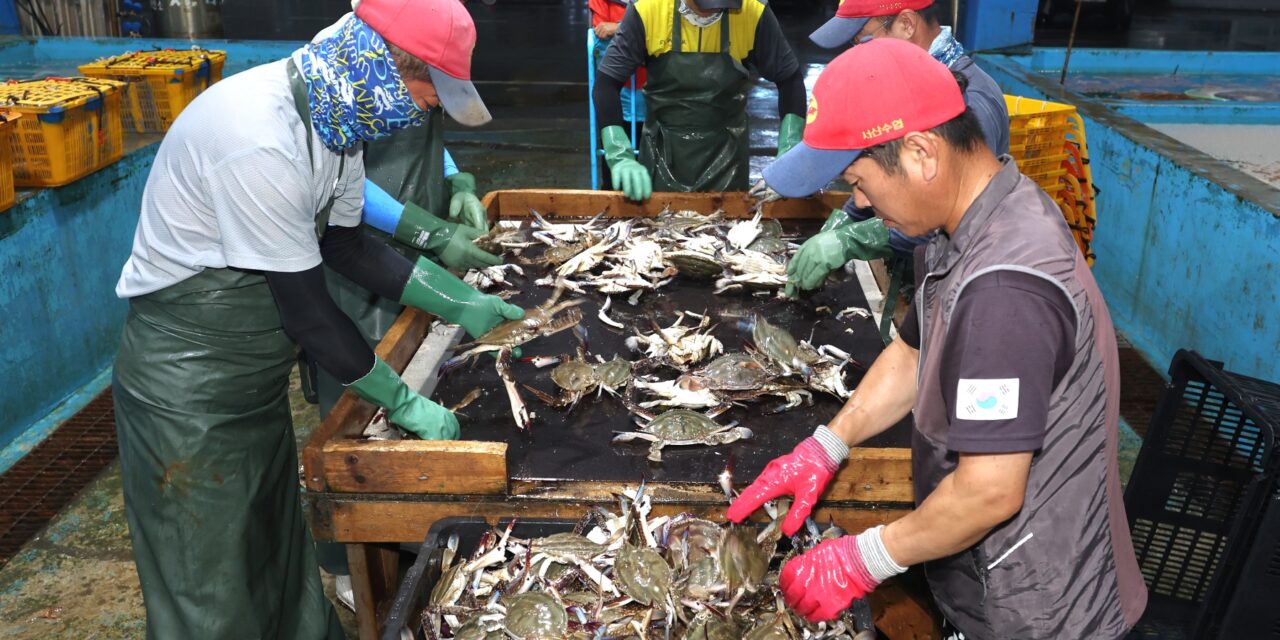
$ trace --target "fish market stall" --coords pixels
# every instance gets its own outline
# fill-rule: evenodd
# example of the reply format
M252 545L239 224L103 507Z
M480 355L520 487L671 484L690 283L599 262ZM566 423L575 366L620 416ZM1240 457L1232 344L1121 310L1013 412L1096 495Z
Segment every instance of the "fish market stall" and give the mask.
M489 193L485 199L491 221L505 223L489 238L514 266L490 272L479 285L526 309L534 329L515 336L500 326L474 342L459 345L461 331L410 308L401 315L376 350L409 384L458 413L462 434L460 441L403 440L372 405L346 393L306 445L301 460L315 539L347 543L362 639L376 637L397 585L400 543L420 544L434 524L448 518L577 520L597 505L617 505L618 497L644 491L653 518L686 514L722 523L730 491L743 488L769 463L834 415L883 346L859 276L837 270L824 289L800 300L780 299L776 256L814 232L847 194L769 203L758 213L741 194L656 194L646 203L633 203L609 192L514 190ZM898 518L912 507L909 418L853 451L813 513L814 521L854 531ZM892 638L928 633L936 618L928 604L891 584L872 597L877 626ZM698 248L712 235L723 251ZM682 240L658 249L672 233ZM562 256L552 252L581 241Z

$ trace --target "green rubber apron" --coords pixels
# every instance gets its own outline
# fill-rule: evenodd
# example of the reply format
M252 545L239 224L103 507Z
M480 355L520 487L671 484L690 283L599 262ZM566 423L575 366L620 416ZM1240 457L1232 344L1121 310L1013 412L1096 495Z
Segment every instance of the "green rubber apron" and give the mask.
M654 191L709 192L748 189L749 153L747 129L746 94L749 83L749 72L731 55L727 12L720 20L720 53L687 53L682 51L680 0L676 0L673 16L671 51L655 58L649 66L649 78L644 90L647 107L646 124L640 142L640 162L651 171Z
M183 281L147 295L132 298L113 372L113 389L126 511L147 615L148 639L343 639L337 616L322 590L311 538L299 502L297 455L287 391L297 347L285 333L273 298L263 275L227 268L207 269ZM304 89L300 106L310 148L310 124ZM317 231L324 229L333 198L317 215ZM290 61L290 79L300 81Z

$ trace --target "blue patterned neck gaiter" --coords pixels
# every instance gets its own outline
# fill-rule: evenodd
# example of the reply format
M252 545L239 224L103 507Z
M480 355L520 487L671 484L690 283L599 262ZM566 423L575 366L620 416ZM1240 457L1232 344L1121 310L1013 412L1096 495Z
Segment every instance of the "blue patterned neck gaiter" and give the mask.
M965 49L953 36L951 27L943 26L939 34L931 44L929 51L930 55L940 62L949 67L958 59L966 54Z
M302 76L306 83L313 124L323 144L332 151L341 152L360 142L384 138L399 129L424 123L427 113L416 105L393 63L383 38L359 18L349 15L330 37L305 45L300 51Z

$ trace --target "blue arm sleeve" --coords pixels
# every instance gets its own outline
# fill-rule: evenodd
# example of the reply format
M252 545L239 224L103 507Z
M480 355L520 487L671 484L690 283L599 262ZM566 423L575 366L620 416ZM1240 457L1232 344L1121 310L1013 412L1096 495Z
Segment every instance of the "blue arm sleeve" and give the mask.
M460 171L454 160L448 150L444 148L443 152L444 156L444 177L447 178L460 172Z
M363 216L363 222L374 228L389 234L394 234L405 206L399 202L384 190L373 182L366 178L365 185Z

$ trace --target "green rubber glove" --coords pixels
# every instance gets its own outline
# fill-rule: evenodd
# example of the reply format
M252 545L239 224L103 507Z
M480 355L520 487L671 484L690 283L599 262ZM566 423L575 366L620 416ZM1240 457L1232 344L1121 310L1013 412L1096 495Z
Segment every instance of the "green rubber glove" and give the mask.
M867 260L887 257L893 253L888 243L889 239L888 230L880 219L874 218L835 227L816 234L802 245L788 265L788 281L784 294L793 298L799 291L819 288L829 272L842 266L851 259Z
M473 339L483 334L505 320L518 320L524 318L524 310L495 296L483 293L468 285L454 275L425 257L419 257L401 296L400 302L434 314L446 322L461 325Z
M848 213L841 209L833 209L824 223L820 231L827 231L835 228L842 227L856 222Z
M777 149L776 157L780 157L802 140L805 124L805 118L796 114L785 114L782 119L779 126Z
M480 269L501 263L501 258L475 247L474 240L485 233L469 226L444 221L412 203L406 203L394 234L396 240L419 249L432 251L449 268L461 271Z
M613 125L604 128L601 132L601 142L612 177L612 185L614 189L623 191L628 199L640 201L648 199L652 193L652 180L648 170L635 159L630 140L621 126Z
M458 172L446 178L450 186L451 196L448 214L449 219L477 230L483 235L489 231L487 213L484 206L476 193L476 181L472 174L464 172Z
M363 399L385 408L390 421L425 440L444 440L457 439L461 433L458 419L447 409L411 390L385 361L375 357L375 364L369 373L348 386Z

